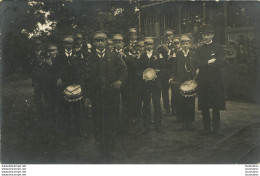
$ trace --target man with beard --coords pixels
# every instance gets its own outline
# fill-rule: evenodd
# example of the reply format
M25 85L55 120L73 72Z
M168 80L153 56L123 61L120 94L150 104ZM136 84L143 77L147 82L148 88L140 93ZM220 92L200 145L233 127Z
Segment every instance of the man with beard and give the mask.
M118 122L120 99L120 88L123 83L127 77L127 69L125 64L122 59L115 54L107 50L107 35L103 32L96 32L94 35L94 44L95 50L87 57L88 63L83 66L81 72L81 83L83 96L86 107L92 105L92 110L94 121L94 128L95 138L101 154L103 162L108 162L111 157L111 152L113 152L113 148L114 138L116 126Z

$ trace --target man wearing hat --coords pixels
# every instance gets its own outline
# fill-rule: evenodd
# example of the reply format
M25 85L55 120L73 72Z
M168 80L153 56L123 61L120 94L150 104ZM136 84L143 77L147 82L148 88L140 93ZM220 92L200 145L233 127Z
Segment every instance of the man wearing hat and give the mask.
M137 40L137 29L135 28L129 28L129 42L127 42L127 49L124 51L128 54L126 55L134 55L135 49L134 50Z
M173 30L167 29L166 29L164 33L165 40L163 42L162 46L158 48L158 50L161 54L162 53L164 59L166 63L166 68L164 69L169 70L170 68L170 64L172 55L174 51L172 40L173 38ZM164 108L166 111L166 115L169 116L170 116L170 112L169 95L169 84L168 82L169 78L169 74L166 73L162 81L162 92L163 104Z
M84 59L85 55L85 51L84 51L85 49L83 45L84 42L82 33L80 32L78 32L76 33L74 39L75 37L75 52L78 56L79 57L82 59Z
M123 50L124 46L123 37L121 34L115 34L114 36L113 34L114 51L124 62L126 65L128 71L128 75L127 79L124 83L121 88L122 110L124 116L127 124L128 125L133 121L134 117L134 100L132 96L134 92L133 86L134 86L134 77L135 72L134 65L134 61L133 57L130 57L125 54Z
M42 40L38 39L36 39L35 44L35 49L31 56L29 57L31 57L32 71L32 84L34 91L34 100L37 113L37 117L39 118L43 117L44 112L43 95L43 89L44 84L42 80L42 76L44 75L43 70L44 70L43 67L45 58L44 55L45 55L44 50L43 44Z
M155 130L158 132L162 131L161 130L161 121L162 115L160 102L161 96L161 81L165 66L162 54L154 52L154 39L151 37L145 37L144 41L145 47L145 53L143 53L138 61L137 66L137 74L140 80L141 78L142 80L142 95L143 105L144 127L144 131L147 132L149 131L149 127L151 122L151 107L150 102L151 98L152 98L154 109L154 114ZM146 77L144 71L148 68L154 69L152 70L156 72L156 73L155 77L151 80L144 78Z
M185 130L192 130L192 123L195 119L195 96L189 97L185 97L181 94L179 89L180 85L175 82L182 83L186 81L191 80L195 77L195 69L193 65L193 60L196 60L195 56L196 56L194 52L190 50L190 37L186 35L182 35L180 39L181 41L182 50L178 52L177 51L176 58L173 62L173 65L171 69L171 77L169 81L171 84L172 82L173 92L172 92L175 96L175 101L176 117L178 122L182 122Z
M83 97L85 102L85 106L92 106L92 110L94 121L94 128L95 138L99 147L100 151L103 155L104 162L108 161L111 154L111 150L113 150L113 141L115 133L116 125L118 122L120 98L120 88L126 79L127 77L127 69L125 64L121 58L114 53L107 50L107 35L103 32L95 32L93 39L94 39L94 51L87 57L88 63L83 66L81 72L81 82Z
M72 102L66 101L63 96L63 92L68 86L75 85L79 84L80 72L81 65L82 65L84 60L79 56L77 54L75 50L75 41L73 35L65 35L63 38L63 46L60 52L59 51L58 72L58 78L56 83L58 87L60 93L59 96L59 110L62 118L67 120L63 120L64 124L64 128L69 135L80 135L80 127L82 115L82 104L80 101Z
M224 56L223 49L220 45L213 42L214 32L212 25L204 25L201 30L202 37L204 41L204 45L197 49L197 57L196 64L198 68L198 107L202 112L204 129L203 134L211 134L211 126L210 109L212 109L212 121L213 133L217 135L220 125L220 110L225 110L225 104L224 87L221 72L220 70L224 62Z
M113 40L110 38L108 38L107 41L107 49L111 51L112 53L114 51L114 47Z
M176 54L180 51L181 51L180 37L176 36L173 39L173 47L171 51L172 51L170 55L171 55L170 61L170 65L172 65L176 59ZM176 90L176 86L172 85L171 86L171 103L172 115L176 115L176 107L175 109L176 103L176 96L175 94L179 88L178 87L176 91L175 88ZM178 122L180 121L175 121Z

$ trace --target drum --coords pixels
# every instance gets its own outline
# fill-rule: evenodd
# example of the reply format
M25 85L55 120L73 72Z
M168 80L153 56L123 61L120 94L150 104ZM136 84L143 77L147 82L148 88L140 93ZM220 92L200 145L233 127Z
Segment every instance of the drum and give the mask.
M185 97L191 97L196 95L197 87L197 82L194 80L188 80L181 84L179 90L180 88L180 93Z
M144 70L143 74L143 78L146 82L147 81L153 80L157 77L156 72L155 70L151 68L148 68Z
M66 100L70 102L77 101L81 100L83 98L81 90L81 86L79 85L71 85L67 87L66 88L63 93L64 93L64 97Z

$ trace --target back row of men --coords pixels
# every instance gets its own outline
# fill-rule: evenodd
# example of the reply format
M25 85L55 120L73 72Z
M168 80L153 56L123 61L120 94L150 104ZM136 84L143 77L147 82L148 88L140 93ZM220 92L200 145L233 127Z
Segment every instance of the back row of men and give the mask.
M43 114L45 103L50 113L46 116L53 116L58 114L63 117L63 121L67 121L70 129L76 133L80 133L79 123L77 121L88 113L85 107L91 106L91 112L95 122L95 133L96 139L102 143L110 143L113 138L114 131L119 125L120 118L126 120L128 125L142 119L144 132L148 132L150 128L151 118L151 98L154 109L154 125L157 132L161 132L162 112L160 102L162 92L164 109L166 110L166 115L176 115L176 122L180 122L184 124L184 129L192 130L192 123L195 119L195 96L186 97L181 94L179 88L180 84L188 80L194 79L197 74L199 104L199 108L202 112L204 129L204 134L211 134L211 128L210 109L213 109L212 114L212 124L214 133L218 132L220 124L220 110L225 110L225 105L223 83L220 71L224 58L223 54L223 50L220 45L213 43L214 32L212 26L206 25L201 31L204 44L195 50L191 48L191 39L187 34L180 37L175 37L172 30L166 30L165 35L168 40L158 47L154 47L154 37L147 37L137 41L137 33L135 28L129 29L129 35L130 41L125 48L124 39L121 34L115 34L110 41L105 32L96 32L93 37L93 47L89 44L84 44L82 34L73 35L64 35L62 48L57 48L56 42L50 42L45 48L47 52L43 52L42 48L38 47L33 63L34 67L32 74L36 107L39 115ZM66 87L71 85L80 85L83 97L78 101L68 102L63 97L63 92ZM156 74L154 79L150 80L144 80L143 74L147 68L151 68L155 70ZM169 87L172 90L171 103L169 103ZM122 104L122 113L120 113L120 104Z

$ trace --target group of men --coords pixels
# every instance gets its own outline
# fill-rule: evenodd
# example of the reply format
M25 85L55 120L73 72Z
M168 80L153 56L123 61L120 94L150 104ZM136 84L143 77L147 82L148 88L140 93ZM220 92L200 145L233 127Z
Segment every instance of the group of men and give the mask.
M40 41L36 41L36 50L34 58L32 76L36 108L39 116L44 115L44 100L50 116L60 116L69 134L84 135L84 124L82 120L91 114L93 118L95 139L104 157L108 157L113 149L113 141L116 134L129 127L141 121L144 134L150 131L152 122L151 101L154 109L154 128L158 133L162 132L162 119L161 96L163 100L163 105L167 116L176 115L176 122L183 123L184 130L192 130L192 123L195 119L195 96L184 97L180 92L179 85L188 80L196 80L198 84L198 90L199 108L202 112L204 129L203 134L211 134L211 126L210 109L212 109L212 120L213 132L217 135L220 124L220 115L219 111L225 109L223 86L220 70L224 58L222 48L213 42L214 32L211 26L206 25L201 31L204 44L200 47L195 49L191 47L191 35L175 36L172 30L165 30L165 39L157 48L154 37L138 38L136 28L129 28L129 41L126 41L122 34L114 34L110 39L105 32L98 31L94 34L92 45L84 41L81 33L64 35L60 49L55 42L49 42L44 50ZM71 85L81 85L82 98L77 101L66 101L63 96L64 89ZM152 69L154 75L152 79L145 79L145 73L146 69ZM169 100L169 88L171 88L171 104Z

